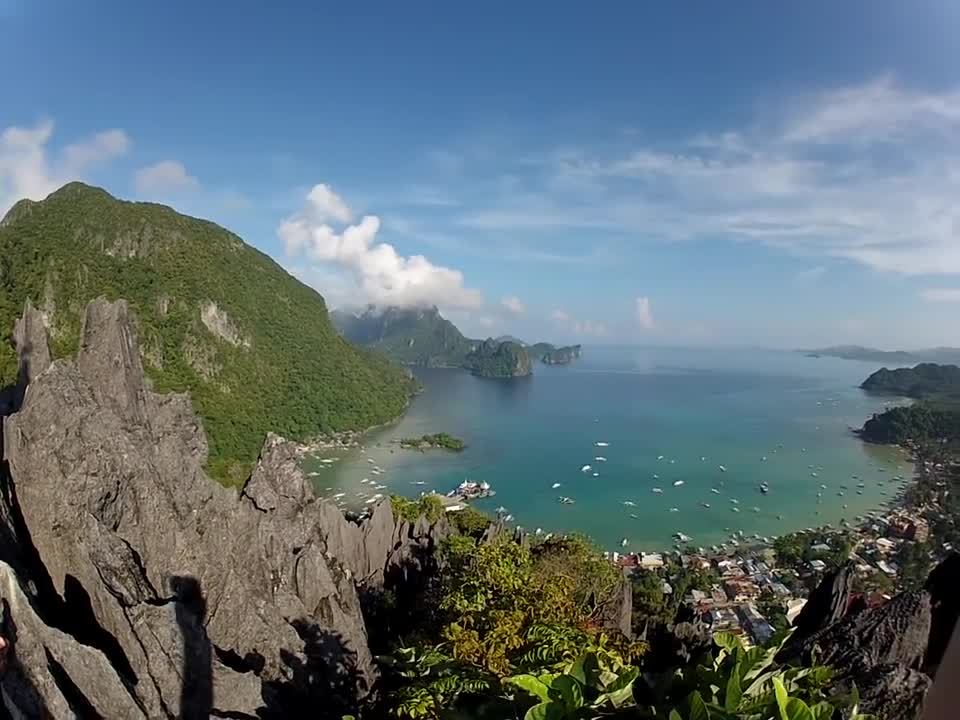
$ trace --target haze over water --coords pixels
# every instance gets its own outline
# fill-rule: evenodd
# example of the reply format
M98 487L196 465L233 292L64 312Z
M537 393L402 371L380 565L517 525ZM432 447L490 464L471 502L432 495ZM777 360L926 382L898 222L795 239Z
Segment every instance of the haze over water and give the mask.
M912 470L899 450L865 445L848 430L884 408L884 400L866 395L857 386L878 365L775 351L651 349L588 347L579 362L558 368L536 364L534 377L506 381L484 380L456 370L415 369L424 389L399 423L369 435L364 450L351 451L330 467L309 458L305 463L321 496L343 491L351 508L364 505L357 492L371 492L363 477L387 485L381 492L416 496L431 489L446 493L464 479L489 481L498 494L476 504L489 512L502 504L524 528L587 533L606 549L619 549L623 537L632 551L670 548L677 530L691 536L694 545L718 544L736 530L766 536L856 517L895 496L894 476ZM469 445L463 453L404 451L391 441L441 430L462 437ZM769 495L759 493L761 481L770 485ZM559 504L558 496L572 497L574 504ZM858 482L864 482L863 495L856 495ZM385 473L371 474L374 463ZM740 500L734 513L731 498Z

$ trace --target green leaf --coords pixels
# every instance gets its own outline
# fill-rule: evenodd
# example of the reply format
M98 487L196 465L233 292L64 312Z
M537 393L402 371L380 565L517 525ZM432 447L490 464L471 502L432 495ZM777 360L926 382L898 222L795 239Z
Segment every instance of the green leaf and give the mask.
M526 674L522 674L506 678L504 682L515 685L525 691L541 700L541 704L550 702L549 691L549 687L532 675Z
M734 653L735 651L743 649L742 643L739 637L729 632L716 632L713 637L715 643L729 653Z
M566 708L571 711L578 710L583 704L583 699L582 686L576 679L569 675L560 675L553 682L551 688L558 691Z
M781 679L778 677L774 677L773 682L776 701L780 712L781 720L791 720L787 714L787 710L788 694Z
M783 720L813 720L812 712L805 702L797 698L789 698L786 704L786 713Z
M524 716L524 720L557 720L563 717L562 705L552 702L542 702L530 708Z
M741 702L742 696L740 665L736 665L731 673L727 683L724 699L724 708L729 712L734 712Z
M674 709L673 708L670 712L668 720L683 720L682 716Z
M810 707L810 709L813 720L831 720L834 712L834 707L828 702L824 701Z
M699 692L700 691L694 691L690 696L690 709L689 720L710 720L710 714Z
M587 655L583 655L576 660L568 671L569 675L585 686L588 684L584 665L587 658Z
M609 701L615 708L619 708L633 704L634 700L633 695L633 684L639 675L639 669L635 667L631 667L620 674L617 680L610 685L592 704L593 707L598 707Z

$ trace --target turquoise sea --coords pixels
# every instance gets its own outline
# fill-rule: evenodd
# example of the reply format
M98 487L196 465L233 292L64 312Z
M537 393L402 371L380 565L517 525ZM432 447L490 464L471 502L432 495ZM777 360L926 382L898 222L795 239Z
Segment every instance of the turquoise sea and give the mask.
M341 504L361 509L374 481L387 487L378 492L416 496L427 490L446 492L465 479L490 482L498 495L477 503L485 511L504 505L517 523L530 530L585 532L607 549L619 549L623 537L632 551L670 548L677 530L691 536L696 546L719 543L736 531L767 536L855 517L894 497L898 473L909 477L911 467L899 450L865 445L849 431L884 406L884 400L866 395L857 386L878 365L830 358L810 358L798 353L755 350L654 349L587 347L577 363L560 367L536 365L533 377L505 381L480 379L458 370L424 369L414 371L425 388L400 422L369 434L362 449L337 454L337 462L324 464L321 455L304 460L321 496L343 493ZM460 454L437 450L426 453L400 449L394 440L443 430L464 438L469 447ZM763 481L771 488L766 496L758 490ZM559 496L572 497L574 504L560 504Z

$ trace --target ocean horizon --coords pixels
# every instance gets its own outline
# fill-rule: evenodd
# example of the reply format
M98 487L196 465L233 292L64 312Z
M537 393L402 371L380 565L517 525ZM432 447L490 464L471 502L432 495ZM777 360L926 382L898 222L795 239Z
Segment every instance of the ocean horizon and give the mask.
M458 369L412 369L423 388L400 421L367 434L362 449L310 455L303 462L320 496L336 499L342 507L360 510L375 492L415 497L424 492L448 492L465 479L489 482L497 494L474 504L492 514L501 506L528 532L583 532L608 551L656 551L673 547L675 533L685 533L697 547L718 544L736 533L766 537L859 517L897 495L897 476L909 477L913 467L900 449L864 444L851 430L895 400L868 395L857 387L880 364L823 357L813 359L795 351L734 348L681 348L586 345L581 359L567 366L535 365L534 376L509 380L480 379ZM464 439L468 447L462 452L401 450L398 439L445 431Z

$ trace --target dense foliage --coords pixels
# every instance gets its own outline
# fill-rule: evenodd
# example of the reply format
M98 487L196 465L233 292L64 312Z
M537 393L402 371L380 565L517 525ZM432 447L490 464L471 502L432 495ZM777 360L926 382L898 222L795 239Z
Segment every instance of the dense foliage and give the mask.
M872 392L921 399L931 399L960 398L960 367L953 365L942 365L931 363L921 363L912 368L898 368L891 371L884 367L870 375L861 385L863 389Z
M380 309L370 307L361 313L353 313L337 310L331 312L331 320L344 337L353 343L373 349L401 363L429 367L460 367L468 353L472 351L477 342L465 338L453 323L442 317L436 307L407 309L395 307Z
M443 504L439 496L433 493L429 493L416 500L412 500L398 495L391 495L391 504L394 515L410 522L416 522L419 517L424 516L429 522L434 523L444 515L445 511Z
M499 343L491 338L482 343L472 352L467 355L462 366L472 373L481 377L494 378L505 378L529 375L532 371L530 356L522 345L510 341Z
M942 438L952 441L960 440L960 404L934 403L921 402L913 405L893 407L880 414L876 414L865 423L860 436L870 442L886 444L902 444L910 441L921 443Z
M209 437L211 473L223 481L238 482L245 478L269 429L297 440L329 431L366 428L400 415L408 399L410 380L382 357L353 347L333 331L322 296L286 273L277 263L214 223L181 215L166 206L120 201L99 189L72 182L41 202L20 201L0 224L0 382L6 386L16 379L16 359L9 340L13 323L28 298L47 315L54 355L59 357L76 352L85 303L98 296L127 299L135 313L147 372L158 391L189 391ZM217 335L208 326L220 327Z
M456 437L445 432L430 434L425 434L418 438L405 438L400 440L400 446L414 449L437 448L441 448L454 451L461 451L466 447L464 441L460 438Z

